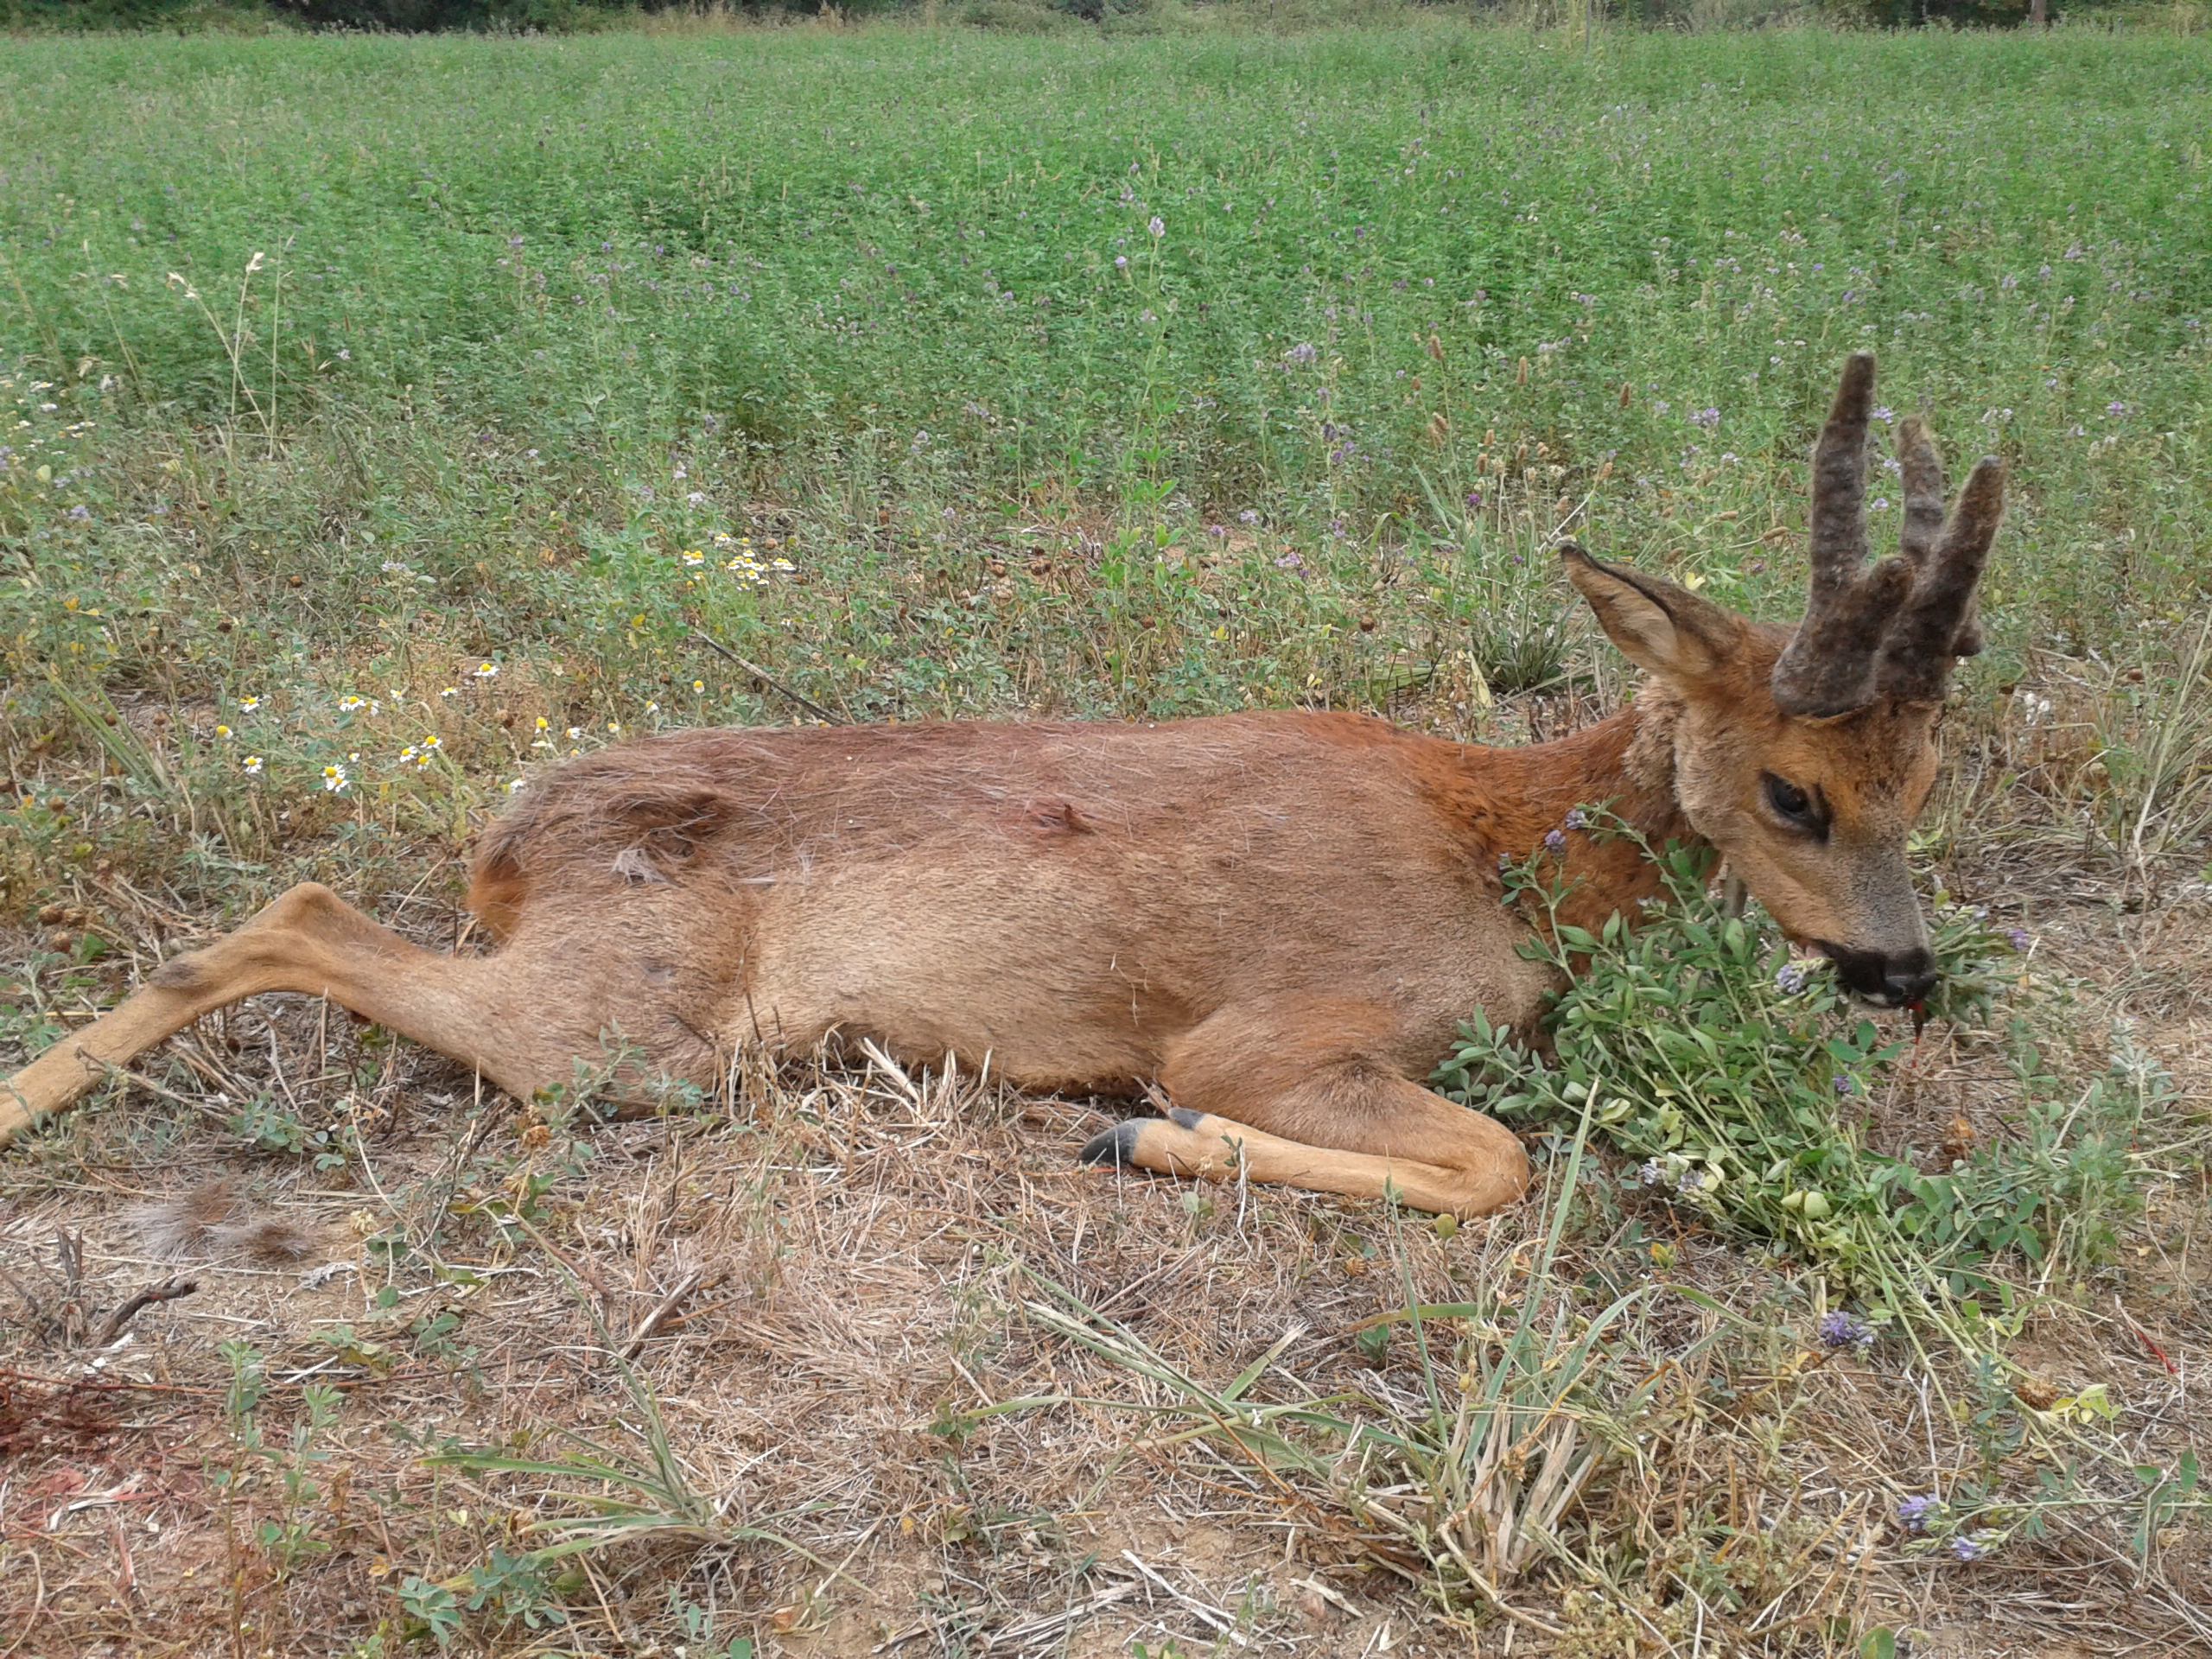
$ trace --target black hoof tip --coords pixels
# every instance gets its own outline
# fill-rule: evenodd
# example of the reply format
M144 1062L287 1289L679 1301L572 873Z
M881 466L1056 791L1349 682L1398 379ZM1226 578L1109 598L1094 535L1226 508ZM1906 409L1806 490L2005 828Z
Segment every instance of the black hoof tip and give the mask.
M1141 1128L1141 1120L1129 1120L1117 1124L1095 1136L1084 1145L1078 1155L1080 1163L1088 1166L1103 1166L1114 1168L1133 1167L1135 1145Z
M1166 1115L1175 1124L1187 1131L1198 1131L1205 1115L1192 1109L1178 1107L1170 1107Z

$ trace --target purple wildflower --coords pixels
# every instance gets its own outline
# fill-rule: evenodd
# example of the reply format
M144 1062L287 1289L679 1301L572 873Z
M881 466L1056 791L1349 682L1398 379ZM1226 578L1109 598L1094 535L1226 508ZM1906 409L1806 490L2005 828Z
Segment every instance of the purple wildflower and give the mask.
M1568 830L1581 830L1586 827L1587 822L1586 816L1580 808L1569 809L1563 820L1563 827Z
M1858 1093L1858 1084L1849 1075L1839 1074L1834 1079L1834 1090L1839 1096L1847 1097Z
M80 503L69 508L67 515L70 519L79 521L88 521L92 516L89 508Z
M1117 270L1126 271L1128 266L1128 260L1125 255L1117 255L1114 262L1115 266Z
M1985 1529L1954 1537L1949 1543L1950 1553L1961 1562L1972 1562L1986 1555L1999 1535L1993 1531Z
M2108 416L2116 417L2127 413L2127 406L2124 402L2113 401L2107 404L2106 412Z
M1562 855L1566 849L1566 839L1561 831L1555 829L1547 832L1543 839L1543 845L1546 851L1555 857Z
M1164 236L1165 227L1163 219L1158 216L1154 216L1148 222L1147 228L1149 234L1156 239Z
M1808 982L1808 976L1803 965L1794 960L1784 963L1775 972L1774 982L1778 990L1787 995L1797 995L1804 990Z
M1897 1506L1897 1516L1911 1532L1925 1531L1929 1514L1942 1506L1942 1500L1934 1494L1909 1497Z
M1298 365L1310 365L1315 360L1318 354L1316 349L1312 344L1301 342L1294 346L1284 353L1286 361Z
M1260 514L1255 510L1247 508L1238 514L1239 522L1247 525L1255 525L1260 522Z
M1706 430L1716 429L1720 419L1719 412L1716 408L1709 407L1700 410L1693 412L1688 417L1690 423Z
M1302 560L1296 551L1289 551L1278 557L1274 562L1275 566L1280 569L1293 570L1302 569Z
M1895 420L1894 411L1886 405L1876 406L1871 412L1872 419L1888 423Z
M1818 1337L1823 1346L1831 1350L1860 1346L1871 1342L1873 1334L1871 1326L1847 1312L1838 1311L1828 1313L1818 1324Z
M2026 954L2031 947L2032 942L2031 937L2025 931L2016 928L2007 931L2005 937L2009 944L2018 954Z
M1664 1173L1656 1160L1647 1160L1637 1170L1637 1178L1644 1186L1656 1186L1662 1184Z

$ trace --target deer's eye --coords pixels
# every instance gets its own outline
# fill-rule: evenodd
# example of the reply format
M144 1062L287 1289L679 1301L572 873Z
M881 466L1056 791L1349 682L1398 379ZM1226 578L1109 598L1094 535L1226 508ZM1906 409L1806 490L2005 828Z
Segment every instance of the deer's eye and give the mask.
M1818 833L1825 830L1825 824L1812 797L1804 790L1771 773L1762 775L1767 804L1780 817L1792 825Z

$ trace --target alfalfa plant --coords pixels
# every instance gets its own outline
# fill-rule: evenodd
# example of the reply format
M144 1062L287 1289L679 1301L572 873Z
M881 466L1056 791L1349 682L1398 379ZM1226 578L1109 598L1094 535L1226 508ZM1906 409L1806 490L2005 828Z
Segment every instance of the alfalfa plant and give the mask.
M1922 1015L1976 1024L2010 1015L2000 1044L2015 1077L2021 1130L1978 1147L1934 1173L1869 1147L1859 1105L1902 1080L1911 1047L1853 1009L1824 963L1793 957L1778 929L1756 909L1736 916L1707 887L1709 858L1674 848L1656 856L1669 895L1631 925L1617 916L1598 933L1558 922L1559 872L1546 850L1507 873L1508 899L1549 916L1533 951L1553 962L1566 982L1546 1019L1554 1052L1537 1060L1478 1014L1439 1077L1446 1095L1512 1122L1565 1128L1585 1119L1637 1166L1628 1182L1655 1192L1723 1235L1778 1244L1857 1296L1879 1324L1943 1326L1969 1351L1984 1346L1967 1335L1990 1302L2010 1310L2013 1290L1994 1270L2006 1255L2043 1270L2092 1264L2112 1249L2116 1224L2139 1207L2148 1168L2129 1147L2136 1128L2171 1093L2170 1082L2121 1033L2107 1071L2078 1089L2050 1074L2031 1035L2024 976L2009 960L2026 944L1961 906L1939 905L1932 938L1943 982ZM1632 834L1608 814L1585 810L1595 834Z

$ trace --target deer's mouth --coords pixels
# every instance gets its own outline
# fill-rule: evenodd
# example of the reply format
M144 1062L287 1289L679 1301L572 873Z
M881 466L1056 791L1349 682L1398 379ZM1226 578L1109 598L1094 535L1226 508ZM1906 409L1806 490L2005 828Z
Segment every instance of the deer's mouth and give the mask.
M1846 946L1825 940L1815 940L1812 945L1834 963L1839 982L1857 999L1881 1007L1919 1007L1939 982L1931 951L1920 945L1900 953L1885 953Z

